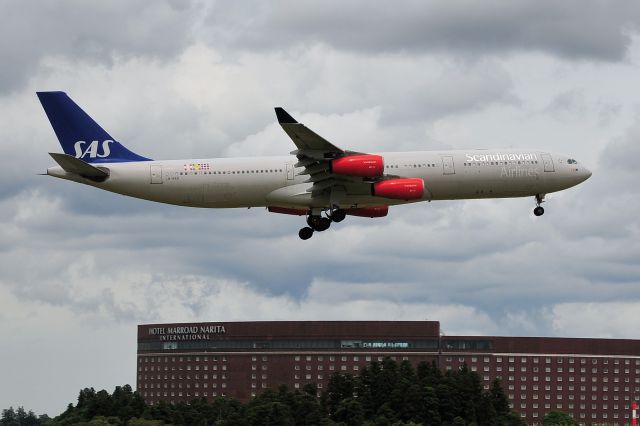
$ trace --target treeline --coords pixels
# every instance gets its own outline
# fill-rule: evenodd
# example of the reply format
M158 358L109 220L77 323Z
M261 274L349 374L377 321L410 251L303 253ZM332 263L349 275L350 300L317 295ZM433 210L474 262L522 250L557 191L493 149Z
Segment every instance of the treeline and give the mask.
M0 419L0 425L5 426L39 426L48 423L51 419L46 414L38 416L31 410L27 412L22 406L15 409L11 407L3 410Z
M319 399L316 395L317 386L310 384L300 390L292 391L283 386L275 390L267 390L246 403L227 398L218 398L209 403L204 399L174 405L162 403L151 406L146 405L139 394L133 391L129 385L117 387L113 393L86 388L80 392L76 406L70 404L65 412L53 419L40 424L55 426L86 425L98 426L104 425L155 426L172 425L245 426L264 425L394 425L456 426L460 425L475 426L496 425L515 426L525 425L519 416L510 410L508 401L499 382L494 380L489 390L484 390L479 376L465 367L459 371L443 372L433 364L421 363L416 369L407 360L399 364L388 358L380 363L374 362L361 370L359 376L335 373Z

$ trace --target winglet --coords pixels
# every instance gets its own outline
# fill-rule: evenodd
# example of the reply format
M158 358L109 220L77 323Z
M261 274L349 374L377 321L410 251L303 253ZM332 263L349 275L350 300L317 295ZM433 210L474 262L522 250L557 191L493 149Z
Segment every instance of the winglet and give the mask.
M281 107L276 107L275 110L278 121L281 124L294 124L298 122L288 113Z

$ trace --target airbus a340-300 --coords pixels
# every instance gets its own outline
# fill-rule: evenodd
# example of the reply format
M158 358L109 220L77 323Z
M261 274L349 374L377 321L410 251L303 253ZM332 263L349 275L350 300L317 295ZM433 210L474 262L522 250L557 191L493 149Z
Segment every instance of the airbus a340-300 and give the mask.
M544 213L542 203L546 194L570 188L588 179L592 173L572 157L537 150L507 149L366 153L349 151L336 146L297 121L282 108L275 108L277 119L297 148L286 156L172 160L154 160L135 154L110 135L63 92L37 92L38 96L65 153L49 153L59 165L47 169L48 175L89 185L101 189L137 198L182 206L214 208L266 207L270 212L305 216L307 225L298 231L300 238L306 240L316 232L327 230L333 222L341 222L347 216L382 217L387 215L389 206L435 200L522 197L534 197L536 205L533 211L537 217Z

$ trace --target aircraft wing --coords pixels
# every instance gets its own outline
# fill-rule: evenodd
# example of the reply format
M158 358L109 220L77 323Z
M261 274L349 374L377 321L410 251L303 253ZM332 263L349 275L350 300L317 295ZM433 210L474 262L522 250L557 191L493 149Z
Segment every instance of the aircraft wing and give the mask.
M305 167L298 175L310 175L307 181L314 184L308 191L314 196L322 194L330 194L336 186L355 188L359 192L367 192L371 182L371 178L364 178L360 176L351 176L343 173L337 174L332 171L332 161L344 157L367 154L344 150L331 143L301 123L299 123L281 107L276 107L275 111L279 123L298 148L290 153L297 156L298 161L295 165L296 168Z
M308 128L303 124L298 122L281 107L276 107L275 110L277 118L284 131L288 134L299 150L293 152L298 155L298 153L320 159L325 158L335 158L344 155L344 151L329 142Z

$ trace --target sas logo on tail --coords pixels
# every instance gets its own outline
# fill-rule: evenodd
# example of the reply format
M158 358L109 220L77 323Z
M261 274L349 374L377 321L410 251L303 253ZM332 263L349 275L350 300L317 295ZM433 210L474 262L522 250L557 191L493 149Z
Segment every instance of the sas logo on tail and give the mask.
M101 143L97 140L90 143L83 141L77 141L74 145L75 153L75 157L81 159L85 158L88 155L89 158L107 158L110 154L110 149L109 144L115 142L112 140L106 140ZM100 146L102 150L102 154L99 151Z

